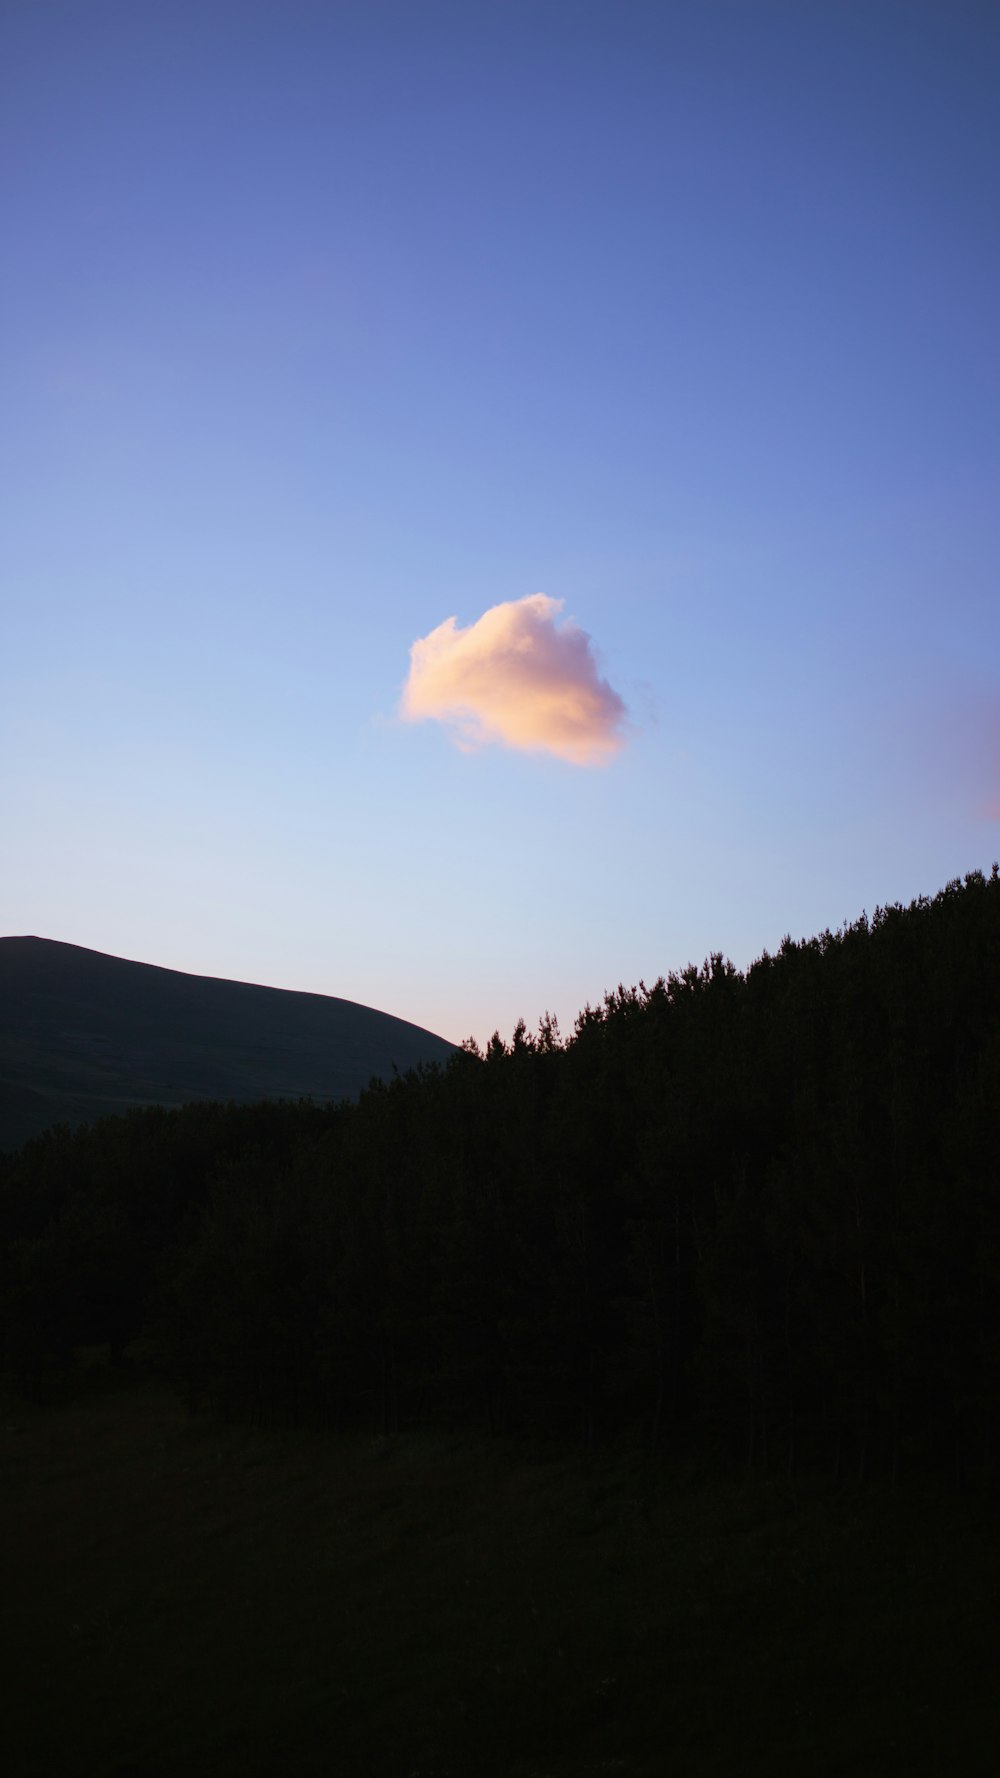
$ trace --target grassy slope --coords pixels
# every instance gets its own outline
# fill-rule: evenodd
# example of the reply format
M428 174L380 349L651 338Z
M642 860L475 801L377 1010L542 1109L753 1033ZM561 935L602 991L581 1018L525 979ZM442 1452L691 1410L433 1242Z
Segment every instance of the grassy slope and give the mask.
M134 1390L39 1411L5 1404L0 1508L9 1552L3 1586L6 1768L16 1778L56 1772L139 1778L338 1773L383 1778L583 1778L584 1774L927 1774L992 1774L996 1767L995 1636L1000 1534L984 1510L959 1501L753 1482L710 1486L612 1460L440 1440L386 1441L254 1432L189 1418L168 1397Z

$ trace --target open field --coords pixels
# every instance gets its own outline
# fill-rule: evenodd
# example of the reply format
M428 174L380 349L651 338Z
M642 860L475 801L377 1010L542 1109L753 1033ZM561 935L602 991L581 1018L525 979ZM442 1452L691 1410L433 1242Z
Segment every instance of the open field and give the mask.
M579 1778L588 1773L984 1774L995 1770L995 1640L1000 1538L982 1506L754 1482L709 1486L612 1460L437 1440L336 1439L303 1432L258 1432L191 1418L163 1394L130 1390L44 1410L5 1404L0 1508L5 1528L5 1733L11 1774L226 1775L339 1772L396 1778Z

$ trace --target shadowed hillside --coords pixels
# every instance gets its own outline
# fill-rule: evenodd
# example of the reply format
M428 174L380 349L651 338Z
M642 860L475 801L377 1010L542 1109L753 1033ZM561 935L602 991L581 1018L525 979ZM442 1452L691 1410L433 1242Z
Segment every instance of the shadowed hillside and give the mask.
M13 1148L57 1122L75 1124L142 1105L177 1106L196 1099L251 1100L311 1096L325 1101L354 1095L374 1077L386 1078L422 1063L446 1061L453 1047L428 1031L365 1006L337 998L185 974L35 937L0 938L0 1149Z
M308 1421L377 1431L461 1426L635 1448L784 1475L927 1476L995 1488L1000 1467L1000 867L952 881L939 894L782 948L741 973L720 956L585 1009L566 1043L552 1023L453 1051L447 1067L414 1070L338 1106L253 1104L142 1110L33 1143L0 1165L0 1322L7 1374L36 1398L69 1382L81 1347L147 1354L188 1396L261 1425ZM165 976L182 988L294 1001L299 997Z
M3 1752L22 1778L66 1772L226 1778L361 1772L365 1778L662 1778L800 1778L984 1778L996 1769L995 1605L1000 1567L1000 866L761 957L744 975L720 956L585 1008L565 1042L553 1021L452 1051L447 1067L414 1070L345 1102L155 1107L49 1135L0 1160L0 1507L11 1550L0 1607L8 1686ZM182 990L270 997L267 992L141 970Z

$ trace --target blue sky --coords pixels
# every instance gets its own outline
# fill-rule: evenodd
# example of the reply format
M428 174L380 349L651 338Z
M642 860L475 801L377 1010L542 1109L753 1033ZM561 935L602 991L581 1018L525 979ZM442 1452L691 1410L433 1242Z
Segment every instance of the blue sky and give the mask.
M741 965L780 942L937 887L1000 852L1000 353L1000 123L1000 14L993 4L629 3L365 4L14 0L0 14L0 178L6 269L0 293L1 931L33 932L184 969L346 995L458 1038L555 1011L565 1026L604 990L724 951ZM627 745L600 767L492 744L461 752L445 725L398 721L411 644L453 616L464 629L495 605L541 593L590 636L598 669L628 706Z

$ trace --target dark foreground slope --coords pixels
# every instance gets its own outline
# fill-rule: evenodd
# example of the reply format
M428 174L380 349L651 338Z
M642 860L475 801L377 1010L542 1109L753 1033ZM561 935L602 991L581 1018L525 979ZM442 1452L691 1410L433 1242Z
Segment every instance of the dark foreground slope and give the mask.
M11 1149L57 1122L76 1124L143 1105L177 1106L199 1098L242 1101L308 1096L327 1101L353 1096L374 1077L386 1078L422 1063L445 1062L453 1047L428 1031L365 1006L337 998L185 974L38 937L0 938L0 1149Z
M996 1770L996 1598L1000 1575L1000 1534L994 1507L945 1493L759 1478L701 1483L667 1464L444 1437L387 1439L246 1428L193 1416L160 1395L123 1390L40 1411L10 1403L0 1421L0 1511L8 1534L0 1612L5 1638L4 1760L16 1778L177 1778L415 1778L887 1778L991 1778Z

